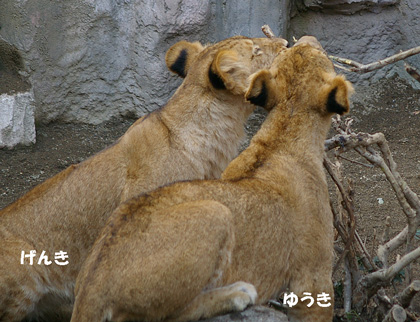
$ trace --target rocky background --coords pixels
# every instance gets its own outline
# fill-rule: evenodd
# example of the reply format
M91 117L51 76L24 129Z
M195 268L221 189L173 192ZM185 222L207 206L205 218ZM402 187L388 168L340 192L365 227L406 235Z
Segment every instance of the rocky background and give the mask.
M260 29L263 24L269 24L275 33L291 41L293 36L297 38L305 34L315 35L330 54L346 57L365 63L371 62L418 45L420 4L417 0L281 0L254 1L250 0L233 1L207 0L83 0L61 1L39 0L35 1L17 0L1 0L0 21L0 120L0 147L35 141L35 123L47 123L53 121L76 122L98 124L117 116L140 116L164 105L181 81L169 73L164 62L164 54L171 45L183 39L205 43L217 41L233 35L263 36ZM368 86L379 79L397 74L408 79L401 62L378 71L364 75L350 75L351 80L361 86ZM409 59L415 65L420 66L420 56Z

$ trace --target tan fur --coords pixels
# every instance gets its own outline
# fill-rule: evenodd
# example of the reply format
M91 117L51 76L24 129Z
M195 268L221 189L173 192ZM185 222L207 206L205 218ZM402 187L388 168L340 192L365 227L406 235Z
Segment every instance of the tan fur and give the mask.
M341 113L347 112L349 108L348 96L352 86L340 76L336 76L332 64L323 53L305 41L277 56L272 68L253 75L246 97L251 101L266 102L265 107L272 110L247 149L231 162L219 180L192 181L173 184L131 199L119 207L112 215L84 264L76 284L76 299L72 321L124 321L129 320L152 321L191 321L233 311L239 311L252 304L263 303L285 291L293 292L302 298L303 292L311 292L316 301L318 293L325 292L333 298L331 275L333 255L333 227L326 179L322 164L323 156L323 144L330 124L333 108ZM288 312L291 321L331 321L333 316L333 299L330 308L321 308L315 303L310 309L302 301Z
M238 147L243 136L243 125L254 107L243 99L250 74L261 68L270 66L273 60L285 47L282 41L234 37L205 48L198 43L180 42L171 47L166 56L168 67L186 78L166 106L136 121L114 145L78 165L72 166L38 186L13 204L0 211L0 321L18 321L28 315L35 316L55 309L56 304L49 301L50 297L72 299L75 280L82 263L109 215L122 202L138 194L178 180L218 178L230 160L236 156ZM36 262L44 249L50 260L54 260L54 253L60 251L67 252L69 264L61 267L54 263L49 266L20 264L21 250L28 254L30 250L37 250ZM209 68L216 68L216 77L228 81L226 89L214 87L209 79Z

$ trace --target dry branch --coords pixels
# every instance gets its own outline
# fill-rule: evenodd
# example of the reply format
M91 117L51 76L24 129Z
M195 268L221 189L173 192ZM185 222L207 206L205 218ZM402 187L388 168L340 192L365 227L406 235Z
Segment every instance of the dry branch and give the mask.
M350 59L344 58L339 57L330 55L329 57L330 59L345 65L352 66L348 71L360 73L365 73L370 72L374 70L379 69L389 64L391 64L409 57L420 53L420 46L413 48L399 53L384 59L374 62L365 65Z
M405 308L409 307L414 296L419 292L420 292L420 280L415 280L405 289L398 295L394 299L399 302L403 308Z
M330 139L325 141L325 149L330 150L334 148L340 148L334 152L337 156L353 148L357 152L372 164L380 168L385 174L392 187L403 210L408 220L408 234L405 241L411 241L419 225L420 219L420 199L408 186L396 169L397 167L391 153L385 137L382 133L371 134L361 133L355 133L351 131L348 124L340 125L340 121L334 121L333 126L339 134ZM380 148L380 153L373 149L371 145L376 145ZM384 264L387 264L385 260Z
M355 222L354 211L351 199L346 192L344 187L340 180L340 176L337 171L334 170L334 165L326 158L324 158L324 166L327 170L340 192L343 200L343 206L349 215L350 223L350 231L347 237L346 248L349 251L350 246L353 242L355 230Z
M266 36L268 38L276 38L276 37L271 28L267 25L263 25L261 29L262 29L262 31Z
M378 289L382 286L386 286L389 285L393 278L403 269L408 265L415 260L420 257L420 246L413 251L405 255L398 261L392 265L388 268L385 268L369 274L363 277L360 281L360 283L364 288L369 289L374 288Z
M384 244L389 240L389 235L391 224L390 219L391 221L391 217L389 216L387 216L385 220L385 228L382 237L381 241L383 245Z
M405 311L402 307L398 305L394 305L388 313L384 319L383 322L405 322L407 317L407 315Z
M352 293L352 277L349 265L349 261L346 257L344 264L345 275L344 286L343 296L344 300L344 312L346 313L351 311Z
M386 243L382 245L379 245L378 248L377 255L379 260L383 263L387 264L388 262L388 257L390 253L391 253L401 246L407 239L408 230L408 226L406 226L403 230L392 239Z
M378 167L383 171L391 185L404 212L407 218L408 224L408 234L404 233L400 234L398 240L393 239L388 246L398 247L405 241L409 240L410 235L414 236L420 221L420 200L416 194L409 188L396 169L397 167L391 153L385 137L382 133L377 133L373 135L362 133L355 133L349 128L350 120L345 125L338 120L333 123L333 127L340 133L325 142L325 147L327 151L333 148L339 148L334 152L338 156L352 148L372 164ZM381 250L381 256L385 266L387 266L387 260L386 248ZM380 153L373 149L373 144L379 147Z

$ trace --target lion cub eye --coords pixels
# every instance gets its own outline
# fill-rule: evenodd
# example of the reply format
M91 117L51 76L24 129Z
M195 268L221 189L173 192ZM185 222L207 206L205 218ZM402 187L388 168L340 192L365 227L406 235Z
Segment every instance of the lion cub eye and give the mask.
M257 45L254 45L253 48L253 55L259 56L257 55L262 55L263 53L262 49Z

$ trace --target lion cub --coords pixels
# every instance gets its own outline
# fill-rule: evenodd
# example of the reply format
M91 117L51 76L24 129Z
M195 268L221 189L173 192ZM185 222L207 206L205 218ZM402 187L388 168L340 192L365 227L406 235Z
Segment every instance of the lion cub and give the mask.
M180 42L171 47L165 56L168 68L186 78L165 107L137 120L114 145L79 164L72 166L40 185L0 212L0 321L19 321L25 317L37 317L55 310L61 300L73 299L74 284L82 263L110 214L122 202L138 194L178 180L217 178L230 161L236 156L238 147L243 136L243 125L254 108L252 104L244 102L244 94L249 84L249 76L257 70L270 66L273 60L285 47L286 41L240 37L234 37L204 48L200 43Z
M258 72L251 77L251 84L246 94L247 100L271 110L260 130L253 138L249 147L228 165L220 180L195 181L176 183L134 198L119 206L111 216L83 266L76 285L76 298L72 321L125 321L130 320L153 321L192 321L232 311L239 311L254 303L263 303L284 291L293 292L299 300L289 311L291 321L331 321L333 317L333 289L331 277L333 254L333 224L326 179L323 169L324 141L334 113L343 114L349 110L348 97L353 87L343 77L336 75L332 64L315 38L305 36L294 46L277 57L271 69ZM309 307L306 298L310 294L316 303Z

